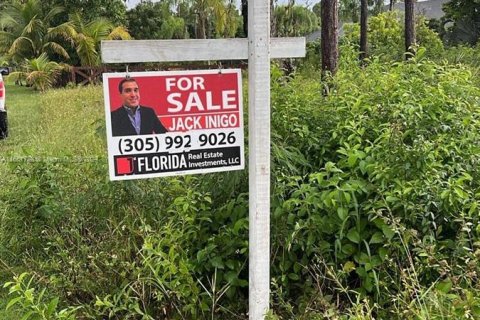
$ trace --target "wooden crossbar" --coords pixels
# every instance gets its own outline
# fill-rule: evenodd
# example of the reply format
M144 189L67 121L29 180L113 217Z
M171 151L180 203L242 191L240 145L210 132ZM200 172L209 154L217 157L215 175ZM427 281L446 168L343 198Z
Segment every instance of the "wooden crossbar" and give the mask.
M116 40L102 41L101 45L102 59L103 63L122 63L155 62L190 61L227 60L239 60L248 59L248 39L244 38L232 38L228 39L198 39L176 40L126 40L120 41ZM270 58L292 58L305 56L305 37L299 37L297 38L271 38L270 49Z

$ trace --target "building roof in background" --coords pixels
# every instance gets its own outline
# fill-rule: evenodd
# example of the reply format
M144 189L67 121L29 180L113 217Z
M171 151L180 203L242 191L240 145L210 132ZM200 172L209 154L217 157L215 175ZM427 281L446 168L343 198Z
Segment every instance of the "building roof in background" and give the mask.
M420 14L424 16L429 19L439 19L445 15L442 9L443 5L451 0L429 0L427 1L419 1L415 3L415 8L416 14ZM394 5L394 9L399 11L404 12L405 8L404 2L399 2ZM389 6L386 6L387 11Z

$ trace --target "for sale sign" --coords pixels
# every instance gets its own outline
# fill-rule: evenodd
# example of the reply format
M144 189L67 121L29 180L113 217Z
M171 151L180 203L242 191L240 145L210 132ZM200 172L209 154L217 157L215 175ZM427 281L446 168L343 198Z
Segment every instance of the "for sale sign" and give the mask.
M108 151L110 180L122 180L236 170L244 169L244 143L241 71L237 69L217 70L160 72L108 73L103 74Z

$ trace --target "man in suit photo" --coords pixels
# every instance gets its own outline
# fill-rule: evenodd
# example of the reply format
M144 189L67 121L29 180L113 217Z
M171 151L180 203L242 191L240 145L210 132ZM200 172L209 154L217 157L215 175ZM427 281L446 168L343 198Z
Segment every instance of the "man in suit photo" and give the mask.
M134 78L126 78L121 80L118 87L123 105L111 112L111 116L112 136L144 135L149 134L159 134L167 132L164 126L162 125L153 109L145 106L140 106L140 97L139 86Z

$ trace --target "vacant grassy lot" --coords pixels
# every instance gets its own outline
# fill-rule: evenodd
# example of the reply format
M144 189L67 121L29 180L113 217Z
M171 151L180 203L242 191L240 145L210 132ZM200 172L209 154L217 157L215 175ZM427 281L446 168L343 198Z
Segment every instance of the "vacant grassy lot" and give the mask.
M343 63L332 84L333 91L325 97L317 76L298 74L287 81L279 69L272 71L272 128L271 289L273 319L399 319L475 319L480 317L479 281L480 267L480 184L479 114L480 88L469 66L451 65L423 59L389 65L375 61L359 68L356 51L343 51ZM102 91L100 87L52 90L44 94L8 86L12 137L0 143L3 162L0 187L0 282L12 281L13 275L28 272L16 293L7 297L22 303L16 314L0 314L0 319L15 320L33 310L50 310L52 319L62 319L59 314L72 313L71 319L246 319L248 300L248 171L116 182L108 181Z
M21 167L28 168L42 163L53 165L57 163L100 161L103 153L102 140L96 134L96 128L103 129L103 102L100 87L89 87L66 90L56 90L43 94L37 92L28 87L20 86L7 82L6 86L9 127L9 138L0 141L0 185L4 192L7 188L15 195L15 187L21 179L17 179L15 168ZM12 260L11 244L14 248L18 236L4 226L13 218L11 209L8 204L0 198L0 265L0 284L11 279L13 274L17 274L23 270L12 269L12 264L7 264L6 260ZM0 296L0 319L9 319L16 320L21 318L11 310L7 313L4 309L6 297L2 289ZM27 220L21 222L27 225L36 222ZM17 256L19 262L26 258ZM31 197L38 196L32 192Z

